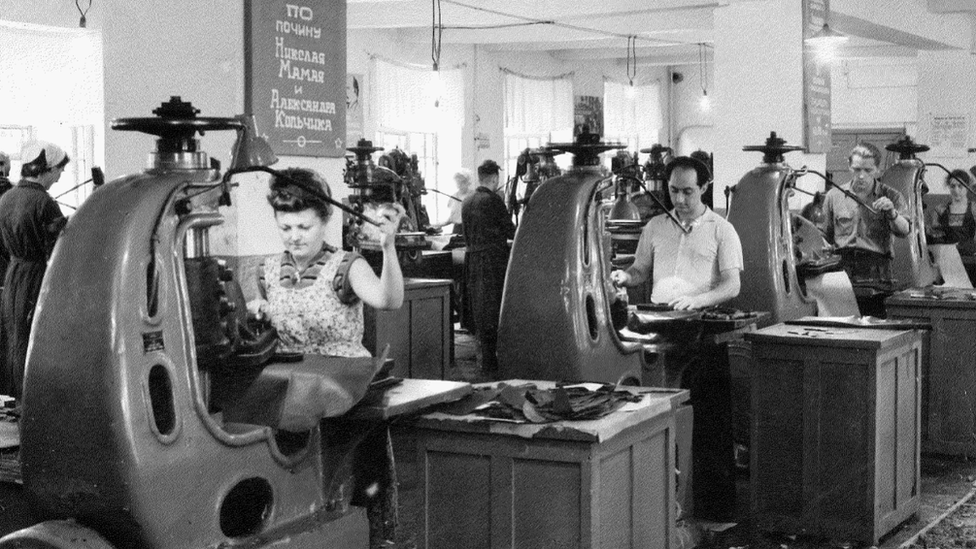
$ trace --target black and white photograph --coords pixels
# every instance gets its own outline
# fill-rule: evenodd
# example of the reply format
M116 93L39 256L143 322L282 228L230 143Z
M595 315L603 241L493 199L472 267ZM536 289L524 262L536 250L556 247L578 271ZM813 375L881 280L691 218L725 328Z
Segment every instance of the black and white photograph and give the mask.
M976 547L976 1L969 0L273 0L0 0L0 549L943 549Z

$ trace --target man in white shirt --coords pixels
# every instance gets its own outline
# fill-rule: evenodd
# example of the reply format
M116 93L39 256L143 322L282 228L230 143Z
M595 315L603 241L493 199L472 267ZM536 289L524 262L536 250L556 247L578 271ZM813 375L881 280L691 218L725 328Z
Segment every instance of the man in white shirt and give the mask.
M633 265L625 270L612 271L611 278L616 286L637 286L652 276L652 301L667 304L677 310L698 309L720 304L737 296L740 290L740 276L743 266L741 242L733 226L706 206L701 199L710 179L708 168L700 161L687 157L677 157L668 164L665 174L675 217L680 221L680 226L670 216L658 215L649 221L642 232ZM723 522L733 520L735 493L731 415L730 376L726 346L689 341L682 352L673 353L666 361L682 373L680 387L690 389L694 414L693 441L694 515L699 518Z
M720 304L737 296L740 289L740 273L743 267L741 242L733 226L702 203L702 194L708 183L707 168L698 161L687 157L677 157L667 166L666 175L668 179L670 196L674 206L673 212L683 225L679 227L669 216L659 215L651 219L642 231L633 265L624 271L613 271L610 276L615 285L625 287L641 285L653 272L652 301L671 305L675 310L696 309Z

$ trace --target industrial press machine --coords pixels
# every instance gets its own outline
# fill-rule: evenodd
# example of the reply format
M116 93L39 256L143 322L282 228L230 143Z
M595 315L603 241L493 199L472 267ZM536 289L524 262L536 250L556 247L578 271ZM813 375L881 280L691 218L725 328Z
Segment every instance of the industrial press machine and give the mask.
M362 397L383 360L278 355L274 329L249 320L235 276L209 250L209 229L223 221L218 207L230 204L230 174L268 170L275 156L255 134L251 118L200 118L192 105L175 97L154 111L155 117L113 120L113 129L155 134L156 144L146 171L111 181L94 192L70 220L53 253L36 308L24 390L20 454L25 492L49 520L0 538L0 547L127 547L173 549L241 546L366 547L368 532L364 510L350 505L349 463L362 435L353 430L320 428L320 419L342 413ZM231 168L223 173L200 146L195 134L220 130L238 131ZM301 378L305 392L295 390L294 380Z

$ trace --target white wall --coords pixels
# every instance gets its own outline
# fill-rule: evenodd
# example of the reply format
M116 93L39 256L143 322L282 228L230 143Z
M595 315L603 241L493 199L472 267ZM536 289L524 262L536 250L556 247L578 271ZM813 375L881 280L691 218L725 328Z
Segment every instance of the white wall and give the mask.
M748 2L735 2L715 9L715 96L713 103L716 134L714 204L724 203L724 187L735 184L747 173L761 163L761 153L741 151L744 145L762 145L773 130L790 145L804 145L803 123L802 8L801 0L759 0ZM785 161L793 167L807 166L822 173L826 162L826 154L808 154L798 151L785 154Z
M681 75L681 82L675 83L669 78L665 78L665 82L670 86L671 99L670 103L671 121L670 135L664 137L677 154L683 154L689 151L681 151L679 144L683 136L687 137L696 134L710 135L713 146L706 149L709 153L714 151L714 100L716 89L714 83L714 63L709 60L704 65L705 87L708 93L710 108L702 108L702 67L698 65L680 65L672 67L670 71ZM667 90L668 86L661 88Z
M918 93L919 97L917 141L924 144L932 143L931 119L932 115L963 115L968 117L969 124L966 148L976 147L976 121L976 103L973 98L976 87L976 58L966 51L951 52L920 52L918 59ZM976 154L961 151L954 154L934 151L918 155L927 162L936 162L951 170L956 168L969 169L976 163ZM932 193L948 193L945 185L945 172L937 168L929 168L926 179Z
M840 60L831 66L831 107L832 127L840 129L911 128L918 119L918 63L914 57L876 58Z

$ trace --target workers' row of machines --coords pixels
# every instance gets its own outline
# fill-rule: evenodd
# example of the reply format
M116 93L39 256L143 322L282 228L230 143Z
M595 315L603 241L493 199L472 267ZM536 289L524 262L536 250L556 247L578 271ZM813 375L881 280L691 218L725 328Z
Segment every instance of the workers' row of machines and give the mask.
M349 509L335 492L357 437L321 431L318 426L293 434L256 419L261 402L248 401L249 421L228 420L243 396L239 377L227 375L227 367L259 370L275 350L268 327L249 323L235 276L210 254L208 229L223 221L217 207L228 204L231 174L267 170L274 153L262 149L248 118L204 118L176 97L156 111L157 117L118 120L113 128L157 135L157 148L146 172L117 179L96 191L76 213L53 255L37 310L25 388L21 441L25 491L52 517L77 519L48 521L6 537L0 546L18 547L41 540L59 547L206 547L228 544L322 547L350 528ZM512 251L499 328L499 360L502 378L607 382L638 386L661 378L647 362L642 344L622 340L611 318L616 293L609 283L613 246L605 198L614 196L614 179L600 171L599 154L619 147L585 132L574 143L552 144L525 171L547 165L552 153L571 152L573 167L521 193L521 218ZM738 183L730 211L756 222L765 233L737 225L740 234L766 234L747 250L744 295L764 295L773 302L741 302L742 309L772 311L775 320L806 312L797 275L786 197L798 173L781 161L785 145L772 137L765 146L763 164ZM373 145L359 142L347 174L353 208L363 213L371 202L401 202L415 224L423 217L405 198L422 194L422 186L388 168L371 165ZM222 173L200 146L195 134L218 130L238 131L231 168ZM915 201L922 164L911 155L918 149L905 143L902 158L884 180ZM658 160L644 174L655 174L645 181L634 168L616 183L644 184L660 200L665 192ZM923 235L909 241L913 283L924 284ZM316 375L315 367L278 365L280 375ZM263 406L280 407L282 395L267 394ZM774 291L750 290L754 283L768 283Z

